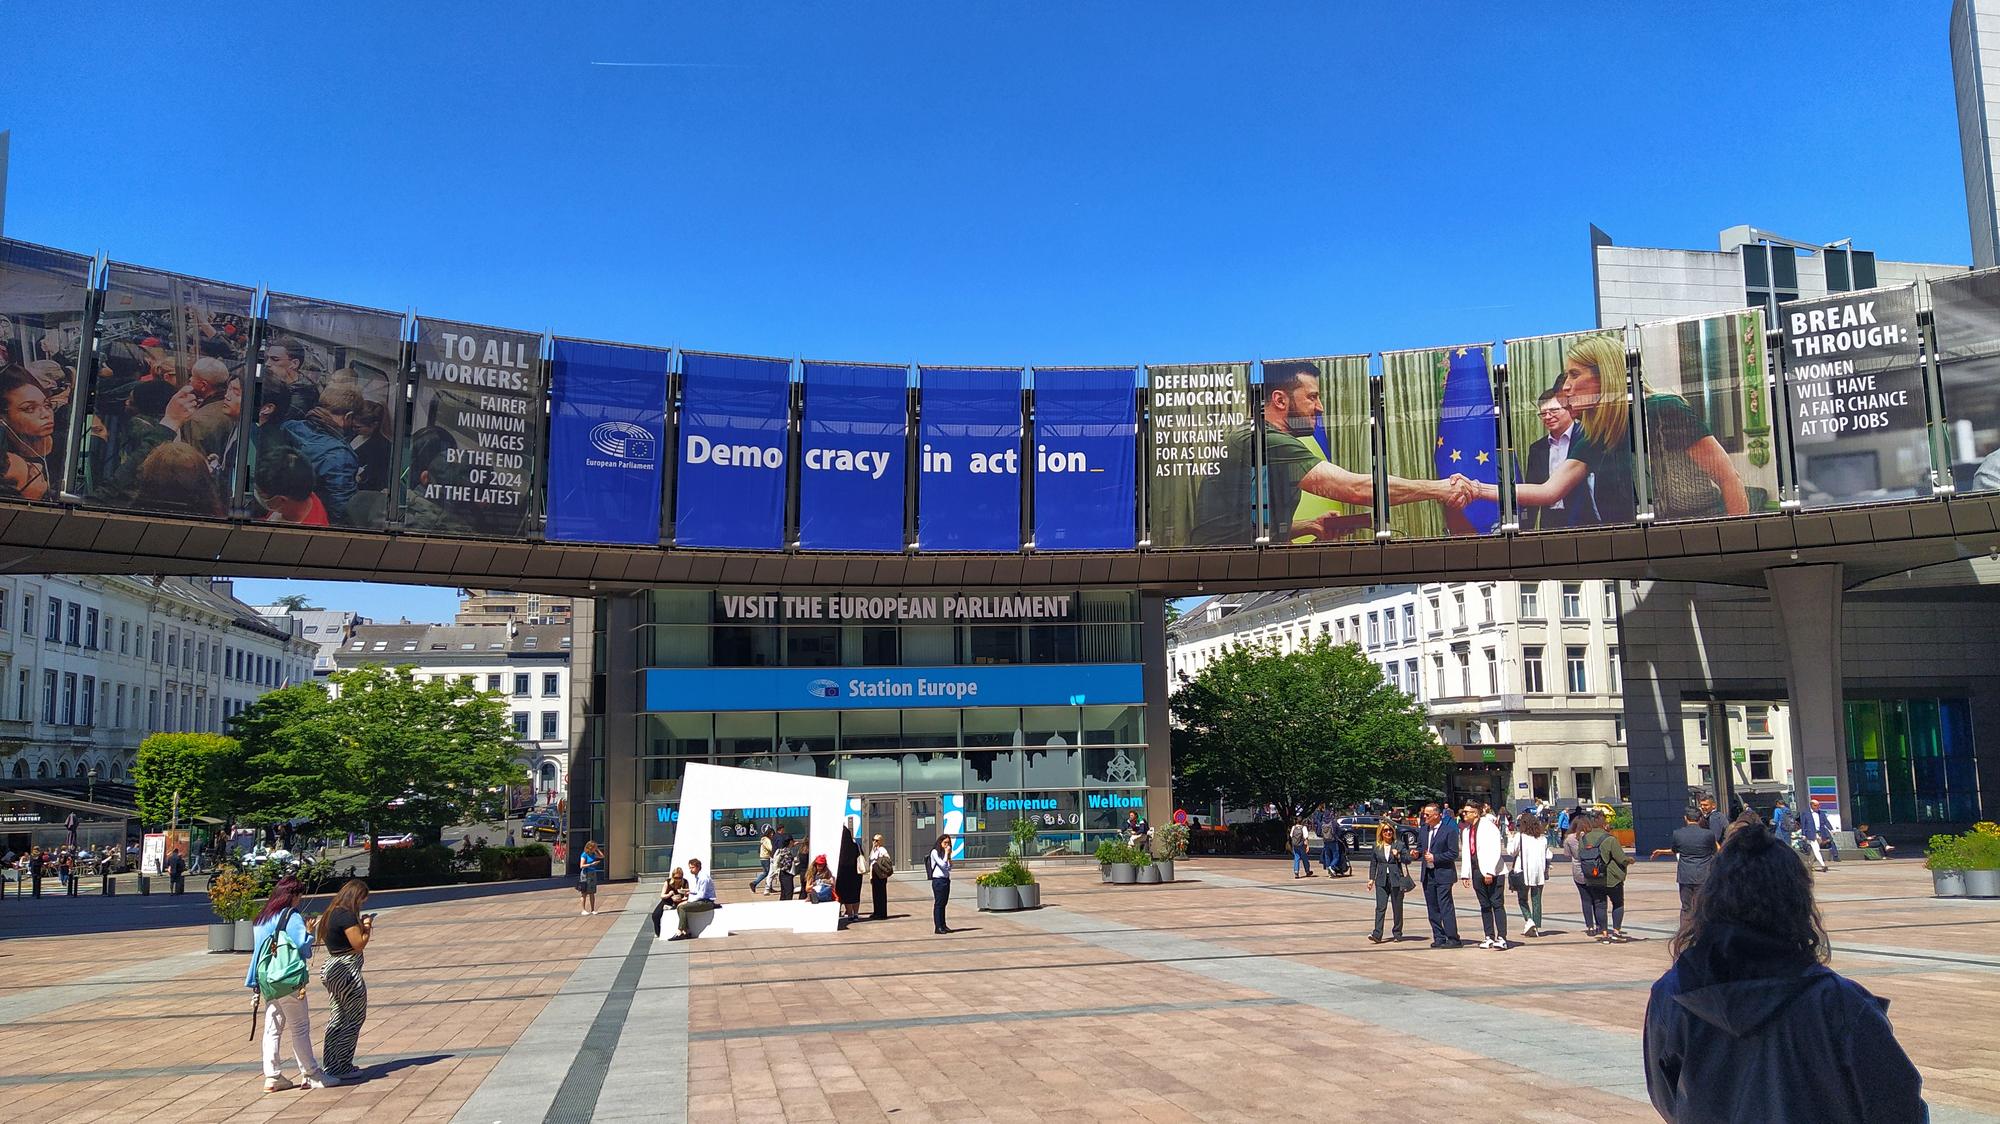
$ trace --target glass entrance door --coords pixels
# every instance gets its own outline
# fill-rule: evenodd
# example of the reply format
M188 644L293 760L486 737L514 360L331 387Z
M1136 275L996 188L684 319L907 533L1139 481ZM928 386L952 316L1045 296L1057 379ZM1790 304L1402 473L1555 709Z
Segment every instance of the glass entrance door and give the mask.
M892 853L898 854L902 865L922 868L926 854L935 844L941 829L940 800L936 795L904 798L905 820L907 828L902 849L898 851L892 846Z
M902 811L901 802L895 798L871 798L864 800L864 838L859 842L864 858L873 848L872 837L878 834L884 837L884 845L892 856L898 856L902 854L898 841L904 837L901 828Z

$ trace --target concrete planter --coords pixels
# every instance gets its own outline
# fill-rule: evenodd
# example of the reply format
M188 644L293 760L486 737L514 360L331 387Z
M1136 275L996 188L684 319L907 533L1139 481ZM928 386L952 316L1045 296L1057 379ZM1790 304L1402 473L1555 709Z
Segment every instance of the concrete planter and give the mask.
M1932 870L1934 882L1934 896L1941 898L1954 898L1966 896L1965 872L1948 870Z
M1992 869L1979 869L1962 871L1965 888L1965 896L1972 898L2000 898L2000 870Z
M255 951L254 923L250 920L234 921L234 951L249 953Z
M1168 883L1175 881L1175 860L1156 860L1155 866L1159 873L1161 882Z
M233 922L217 922L208 925L208 952L213 953L234 951L234 937L235 927Z
M1114 884L1126 885L1135 883L1138 879L1138 869L1135 865L1127 863L1112 863L1108 868L1110 874L1109 881Z
M1111 864L1100 864L1101 881L1104 883L1109 883L1113 881Z
M1162 873L1160 867L1156 864L1150 863L1137 869L1137 883L1142 884L1159 884L1162 880Z
M987 899L986 910L997 912L1006 912L1020 910L1021 904L1017 886L995 886L993 887L981 887L986 891Z
M1039 909L1041 904L1041 887L1038 883L1015 887L1020 903L1020 909Z
M989 910L990 892L990 887L975 882L975 898L976 910L985 911Z

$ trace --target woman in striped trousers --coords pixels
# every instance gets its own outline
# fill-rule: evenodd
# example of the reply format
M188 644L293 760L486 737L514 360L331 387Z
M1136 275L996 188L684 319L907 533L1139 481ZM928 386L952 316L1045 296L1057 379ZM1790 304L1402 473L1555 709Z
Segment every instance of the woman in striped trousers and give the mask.
M330 955L322 968L322 982L329 994L331 1006L321 1057L323 1066L329 1074L346 1075L357 1071L353 1061L358 1039L367 1011L367 993L363 974L363 952L371 934L374 915L362 912L369 891L366 882L352 878L343 884L319 920L318 941Z

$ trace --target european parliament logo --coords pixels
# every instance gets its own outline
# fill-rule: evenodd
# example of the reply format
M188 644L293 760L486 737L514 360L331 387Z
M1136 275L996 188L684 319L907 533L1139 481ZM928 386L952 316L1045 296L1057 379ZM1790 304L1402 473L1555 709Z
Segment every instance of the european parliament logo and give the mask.
M809 695L819 698L838 698L841 693L840 685L835 681L823 678L814 680L807 684L806 689Z
M658 445L653 435L641 426L626 421L606 421L593 426L588 435L589 444L601 453L620 459L651 464L658 457Z

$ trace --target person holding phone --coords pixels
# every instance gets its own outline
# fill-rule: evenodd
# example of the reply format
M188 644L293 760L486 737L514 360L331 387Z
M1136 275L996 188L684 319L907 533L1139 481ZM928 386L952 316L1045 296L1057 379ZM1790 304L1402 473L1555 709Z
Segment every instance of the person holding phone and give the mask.
M367 991L362 972L364 951L371 937L375 914L362 912L370 890L364 880L350 879L343 884L318 920L316 937L330 955L322 969L322 980L332 1003L321 1055L324 1071L338 1077L358 1072L353 1060L361 1029L367 1014Z

